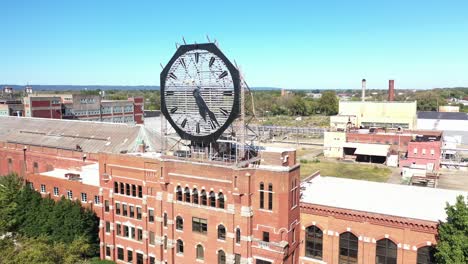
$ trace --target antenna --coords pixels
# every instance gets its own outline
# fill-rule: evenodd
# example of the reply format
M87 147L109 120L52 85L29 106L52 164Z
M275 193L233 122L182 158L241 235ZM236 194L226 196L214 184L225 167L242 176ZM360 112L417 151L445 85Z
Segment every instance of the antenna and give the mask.
M188 45L187 44L184 37L182 35L182 39L184 43L184 45Z
M180 45L180 44L176 42L175 45L176 49L178 49Z
M209 43L211 43L210 39L207 33L206 37Z
M162 64L161 62L160 64L161 68L164 69L163 65Z

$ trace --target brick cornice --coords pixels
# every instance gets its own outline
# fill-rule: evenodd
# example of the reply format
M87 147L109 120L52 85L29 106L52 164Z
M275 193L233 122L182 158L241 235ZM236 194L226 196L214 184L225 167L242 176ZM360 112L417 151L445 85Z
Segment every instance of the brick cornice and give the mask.
M308 203L300 203L301 213L325 216L333 216L334 218L357 222L365 222L377 225L399 228L406 228L414 231L433 234L437 234L438 223L430 221L408 218L388 215L354 210L338 208L329 206L326 206Z

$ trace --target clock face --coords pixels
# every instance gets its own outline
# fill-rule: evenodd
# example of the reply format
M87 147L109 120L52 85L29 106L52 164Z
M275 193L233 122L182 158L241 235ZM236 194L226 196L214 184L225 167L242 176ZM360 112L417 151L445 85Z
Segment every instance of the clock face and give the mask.
M237 116L239 111L239 74L237 70L213 43L181 46L161 74L161 88L162 112L174 128L182 138L203 142L204 141L215 141Z

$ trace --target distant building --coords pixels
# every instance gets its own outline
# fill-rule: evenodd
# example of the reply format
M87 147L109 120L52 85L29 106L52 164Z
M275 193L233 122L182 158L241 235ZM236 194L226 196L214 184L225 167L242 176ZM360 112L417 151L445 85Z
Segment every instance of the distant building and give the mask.
M330 125L331 129L342 129L346 128L350 119L351 119L351 127L361 127L370 128L375 127L379 128L384 127L391 128L414 129L416 128L417 117L416 112L416 102L399 102L395 101L387 102L374 102L366 101L362 102L354 101L339 101L339 112L337 116L332 116L330 119Z
M468 144L468 113L456 112L435 112L423 111L417 113L417 125L418 129L431 130L439 130L444 131L444 136L448 136L454 138L458 141L458 144Z
M457 195L468 196L467 192L382 183L348 179L316 176L301 183L301 227L300 264L335 263L434 263L434 247L437 241L438 227L439 221L445 221L447 216L445 211L446 203L455 204Z

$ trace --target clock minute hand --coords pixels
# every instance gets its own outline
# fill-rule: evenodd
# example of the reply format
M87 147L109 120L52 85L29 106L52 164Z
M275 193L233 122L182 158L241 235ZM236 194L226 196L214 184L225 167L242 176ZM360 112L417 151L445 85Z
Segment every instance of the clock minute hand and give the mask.
M193 95L195 99L197 105L199 109L199 112L205 122L206 120L206 114L208 113L210 119L214 122L219 126L219 124L213 112L211 111L210 111L201 95L199 86L193 91Z

